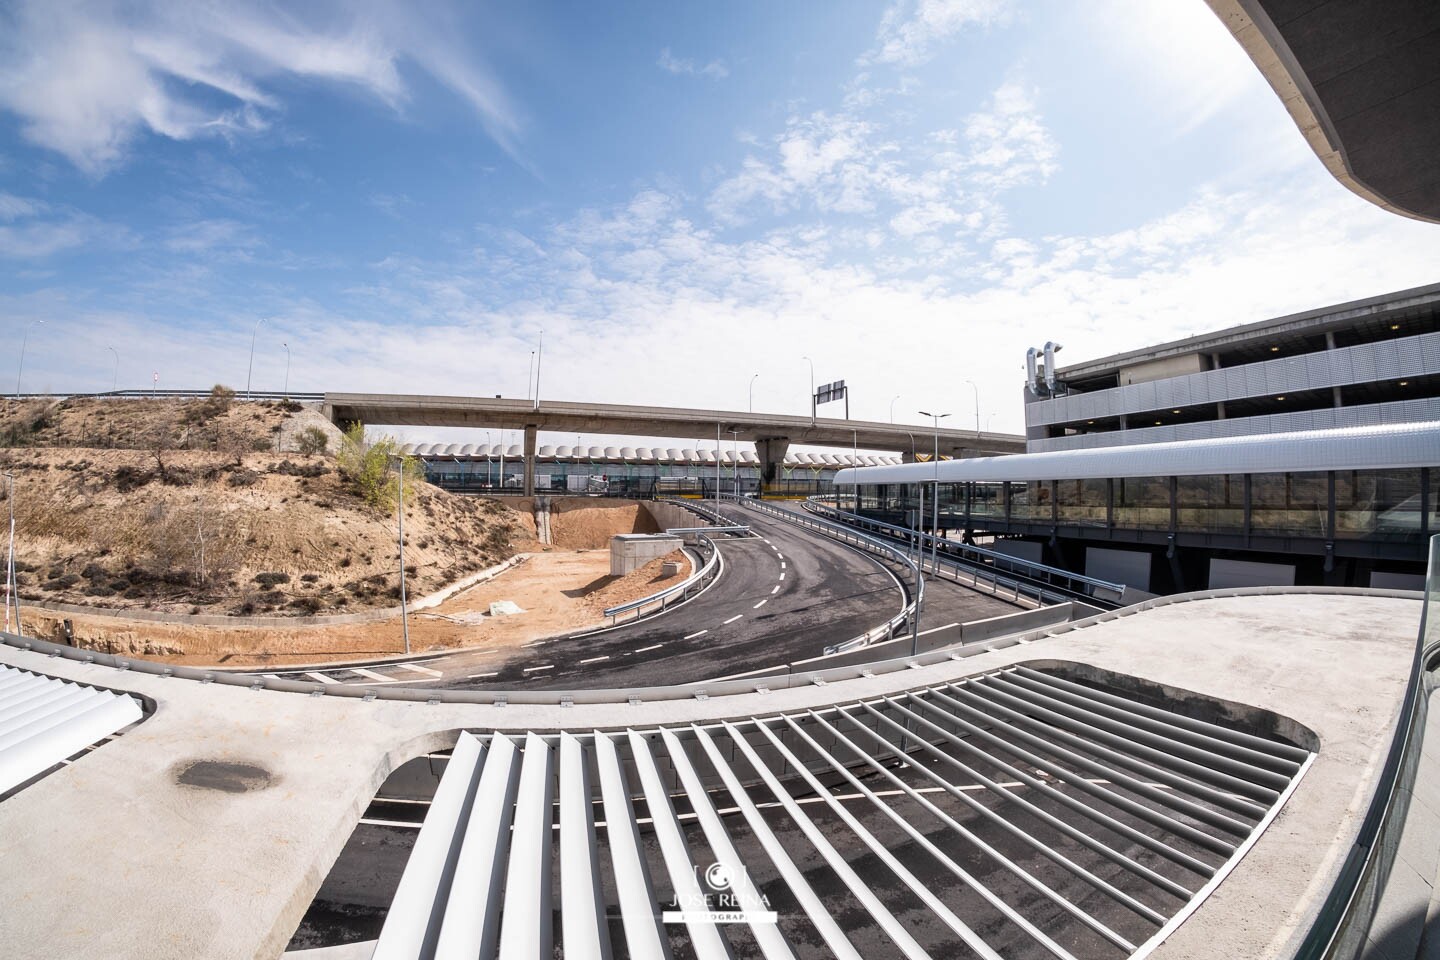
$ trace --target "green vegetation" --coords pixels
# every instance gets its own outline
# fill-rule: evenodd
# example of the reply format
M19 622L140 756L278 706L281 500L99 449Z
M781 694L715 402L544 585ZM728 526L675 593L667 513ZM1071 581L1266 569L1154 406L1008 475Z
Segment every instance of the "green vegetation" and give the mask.
M394 512L399 496L399 472L395 467L397 463L404 472L406 501L410 502L413 492L424 479L423 467L416 458L401 456L396 440L387 436L372 440L366 437L363 425L357 423L345 432L337 456L337 468L344 482L373 509L381 513Z
M328 438L324 430L317 426L310 426L301 431L296 438L297 451L303 455L315 455L327 453L328 448Z

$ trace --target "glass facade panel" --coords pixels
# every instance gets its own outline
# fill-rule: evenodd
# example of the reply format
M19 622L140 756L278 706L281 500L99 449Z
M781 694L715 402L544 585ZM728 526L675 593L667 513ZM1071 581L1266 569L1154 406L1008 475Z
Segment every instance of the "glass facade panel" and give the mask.
M1167 477L1136 477L1132 478L1119 478L1114 481L1114 523L1117 528L1169 530L1170 520L1169 481Z
M1051 505L1049 483L1040 481L1010 482L1009 487L1011 499L1011 519L1015 521L1038 522L1047 522L1051 520Z
M1239 533L1244 531L1244 478L1242 474L1208 476L1185 476L1177 478L1177 528L1184 531L1203 532L1226 532Z
M1336 472L1336 537L1346 539L1372 538L1387 539L1419 539L1421 535L1421 470L1415 469L1344 471ZM1431 509L1435 506L1432 493ZM1433 519L1431 529L1435 530Z
M971 504L972 520L981 519L992 520L1003 519L1005 514L1002 483L974 483Z
M1057 480L1055 488L1059 522L1087 526L1104 527L1107 521L1107 481L1103 479Z
M1251 533L1263 535L1296 535L1325 537L1328 505L1328 479L1326 473L1252 474L1252 496Z

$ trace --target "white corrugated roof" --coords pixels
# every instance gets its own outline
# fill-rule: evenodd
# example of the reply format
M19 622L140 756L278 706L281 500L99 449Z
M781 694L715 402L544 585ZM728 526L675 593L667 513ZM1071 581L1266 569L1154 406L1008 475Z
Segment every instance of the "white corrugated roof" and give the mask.
M1181 476L1364 469L1391 469L1440 465L1440 421L1173 442L944 461L938 464L923 463L839 471L834 482L844 484L925 482L938 476L941 482L1058 480L1158 476Z

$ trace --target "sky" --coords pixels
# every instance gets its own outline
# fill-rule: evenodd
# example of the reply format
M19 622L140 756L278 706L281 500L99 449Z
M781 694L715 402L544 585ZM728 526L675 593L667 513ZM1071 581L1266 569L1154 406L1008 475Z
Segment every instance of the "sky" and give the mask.
M806 413L811 381L847 381L853 418L927 424L919 410L952 413L951 424L1020 433L1025 348L1057 340L1063 365L1192 334L1436 281L1440 228L1388 214L1349 193L1325 171L1255 67L1202 0L931 0L694 4L312 2L0 0L0 387L28 390L210 387L324 390L528 397L532 354L543 337L540 398L747 410ZM472 432L409 429L407 439L484 439Z

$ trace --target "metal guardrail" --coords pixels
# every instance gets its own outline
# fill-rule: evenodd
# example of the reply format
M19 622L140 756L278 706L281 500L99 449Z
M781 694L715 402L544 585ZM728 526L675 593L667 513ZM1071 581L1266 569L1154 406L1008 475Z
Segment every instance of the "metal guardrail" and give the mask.
M697 548L703 553L709 553L709 558L702 568L680 583L673 585L647 597L603 610L603 615L611 620L611 626L618 625L620 615L634 611L635 615L627 622L634 622L663 612L670 606L672 601L681 602L706 585L723 571L723 560L713 541L703 533L696 533Z
M824 497L809 497L805 503L805 509L839 519L848 524L886 534L913 544L918 537L922 550L934 549L938 558L963 564L969 559L984 571L999 570L1036 580L1046 581L1064 593L1056 595L1068 600L1078 597L1113 606L1122 606L1126 584L1110 582L972 545L949 540L907 527L887 523L830 506Z
M909 601L899 613L884 623L851 639L823 648L826 654L842 652L882 640L892 639L898 630L908 626L913 632L918 629L919 612L923 607L924 581L916 564L905 552L882 540L859 533L845 525L788 511L756 499L724 495L735 502L790 523L818 531L829 537L874 553L881 554L901 564L910 572L914 586L909 593Z
M79 392L14 393L0 394L4 399L13 400L42 399L55 400L74 398L95 399L201 399L211 397L212 389L132 389L89 393ZM245 391L237 390L231 399L237 401L289 400L299 402L321 402L325 398L325 393L302 392L264 391L257 390Z

